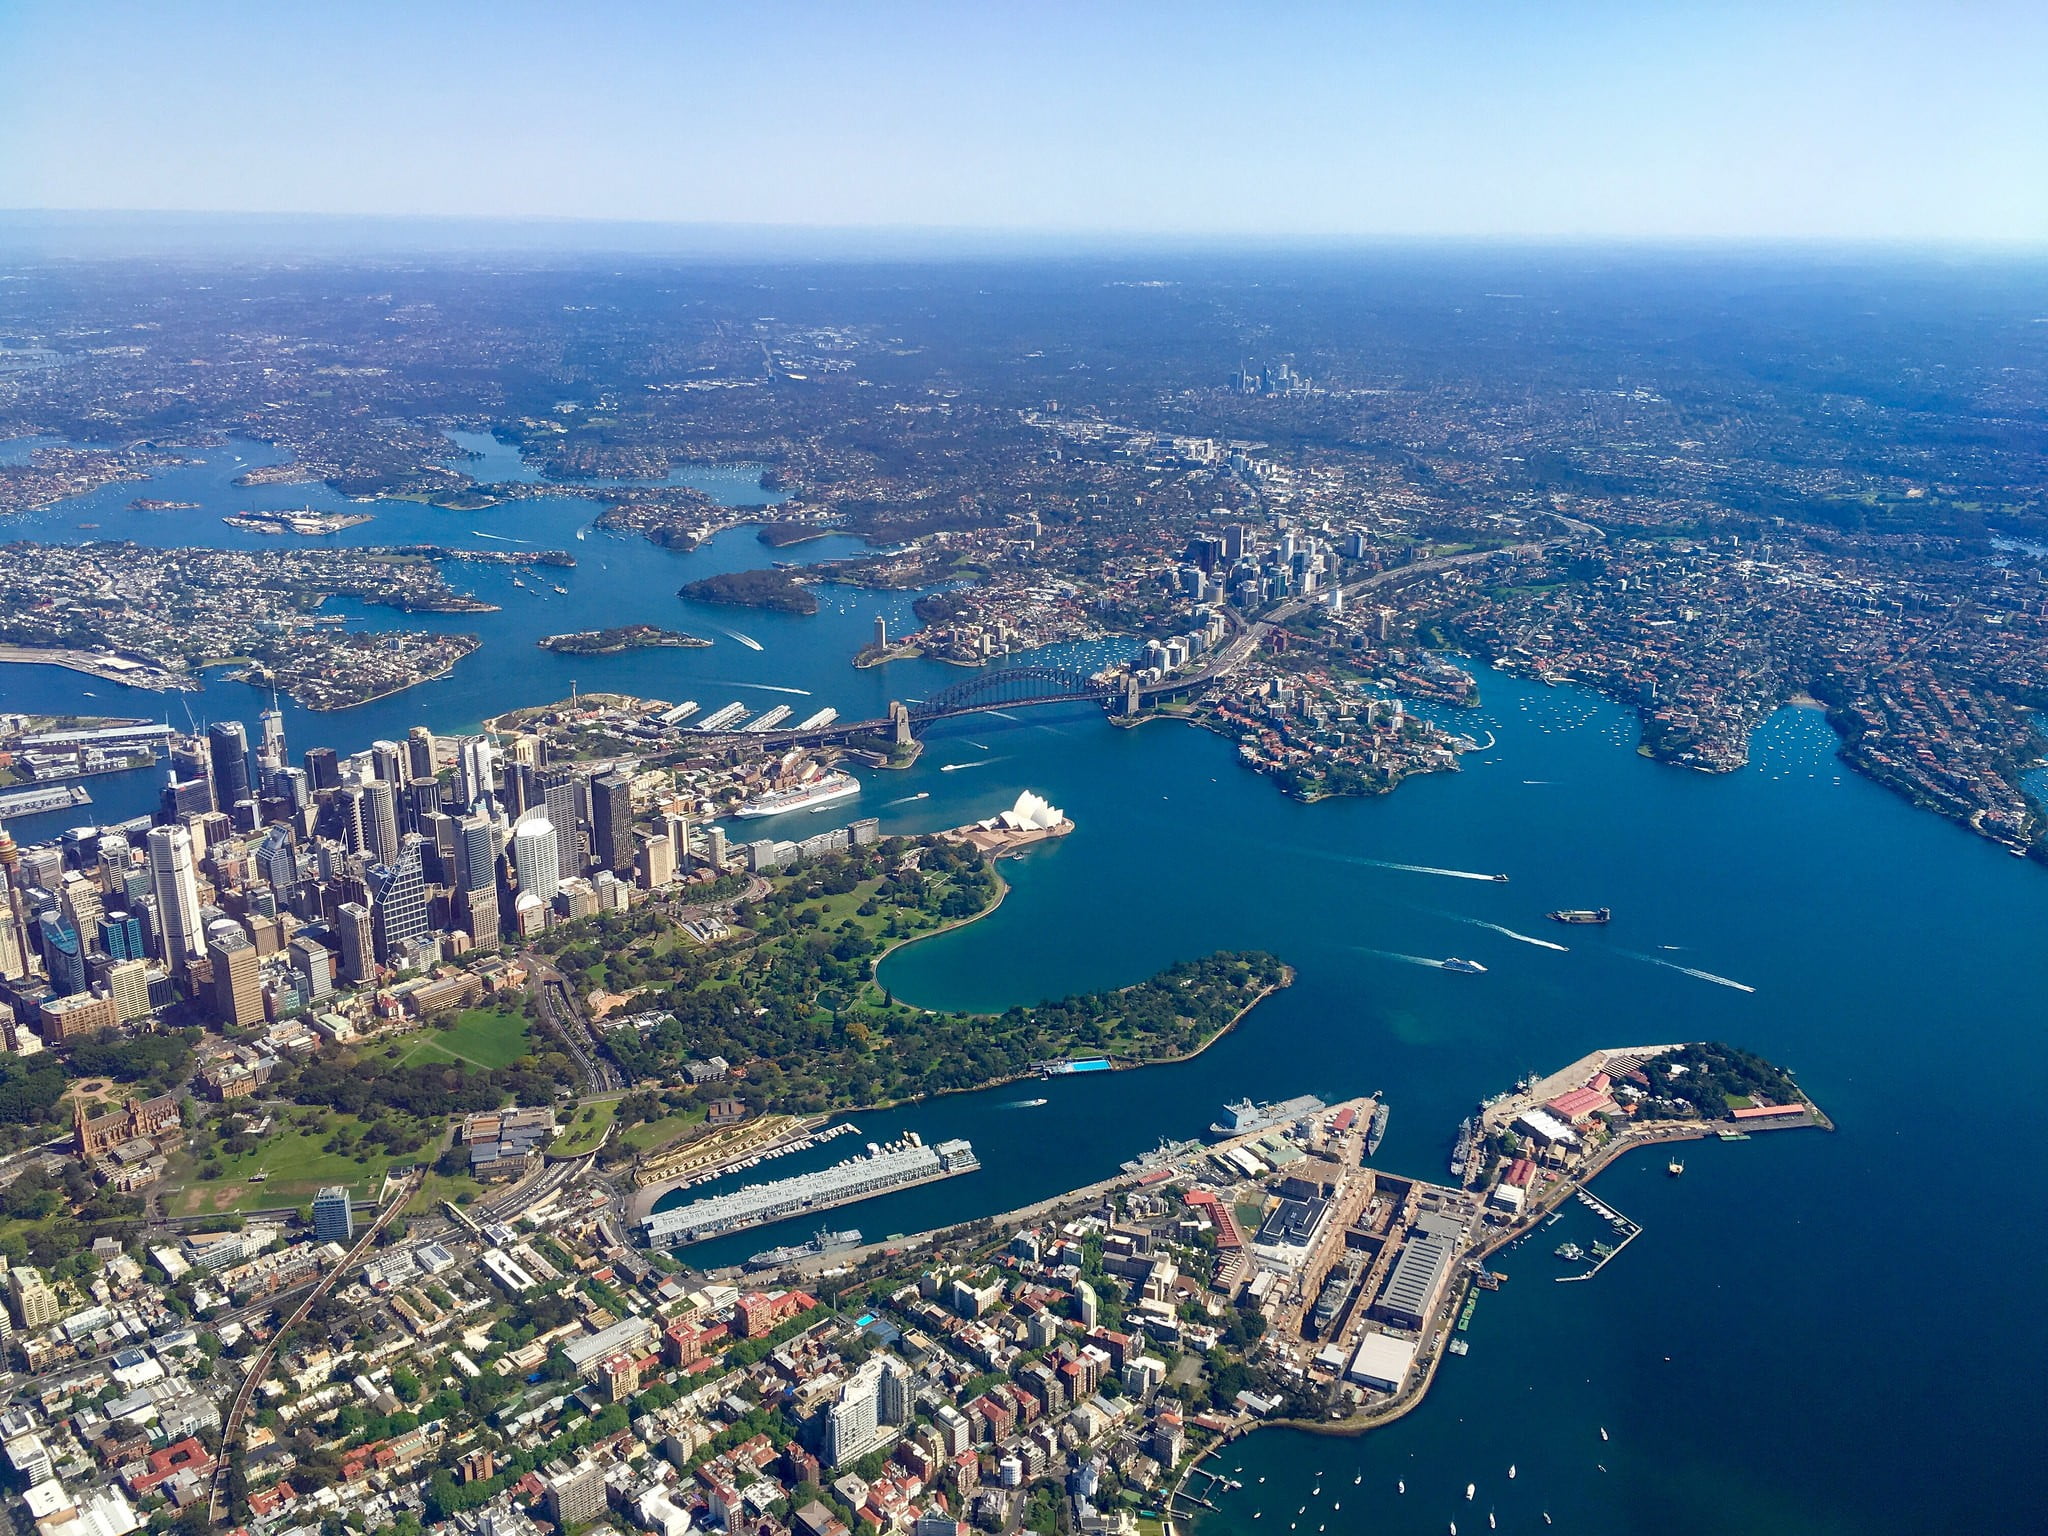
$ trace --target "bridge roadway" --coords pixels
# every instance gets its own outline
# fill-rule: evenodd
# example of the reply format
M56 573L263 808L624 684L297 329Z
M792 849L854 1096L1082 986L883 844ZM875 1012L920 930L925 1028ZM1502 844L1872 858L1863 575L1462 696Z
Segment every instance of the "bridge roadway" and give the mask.
M1240 669L1264 644L1268 635L1313 605L1314 599L1305 597L1285 601L1248 623L1225 612L1234 629L1231 639L1198 666L1140 688L1142 705L1197 692ZM978 680L990 685L992 696L984 700L967 699L935 708L911 708L912 728L933 720L1056 703L1095 701L1113 709L1122 701L1121 689L1091 686L1049 686L1044 693L1005 697L1002 692L1003 674L1024 668L991 668L967 680L968 687ZM772 750L840 742L864 735L887 735L894 721L884 718L856 721L836 721L820 729L760 732L734 731L701 734L689 747L663 757L684 757L710 744L748 743ZM1542 540L1433 558L1376 572L1341 587L1346 599L1422 575L1486 560L1497 554L1527 555L1563 540Z

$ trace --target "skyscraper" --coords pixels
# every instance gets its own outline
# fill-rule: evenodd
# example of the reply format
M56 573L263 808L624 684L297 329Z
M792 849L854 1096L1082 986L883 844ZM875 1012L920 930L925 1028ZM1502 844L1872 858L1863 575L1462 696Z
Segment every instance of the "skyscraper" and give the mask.
M537 809L525 815L515 827L513 838L514 866L522 894L530 894L545 904L551 904L559 887L560 879L557 831L545 812Z
M141 920L129 911L117 909L103 913L98 926L99 946L104 953L116 961L147 959Z
M424 724L410 729L407 739L409 778L433 778L436 774L437 745L431 731Z
M370 756L376 777L392 784L400 783L410 776L408 751L398 743L387 740L378 740L371 743Z
M389 963L410 945L424 939L429 931L422 866L421 839L409 836L395 863L374 867L367 877L375 923L376 954L379 960Z
M334 956L326 947L311 938L302 935L292 939L289 951L291 964L302 980L302 990L308 1001L317 1001L332 993Z
M57 910L46 910L40 916L38 923L44 963L52 987L60 997L85 993L87 984L83 942L77 929L69 924Z
M153 827L147 837L149 866L166 959L179 968L202 952L203 939L200 930L200 903L190 837L183 827Z
M433 776L417 777L408 780L404 790L404 813L401 819L401 831L429 835L429 818L437 814L440 808L440 785Z
M212 965L212 989L214 1014L223 1024L233 1027L245 1027L263 1022L265 1016L259 977L259 958L254 945L230 924L223 922L208 939L208 952Z
M498 784L496 749L487 737L475 736L463 740L458 752L457 766L462 809L473 809L482 802L495 800Z
M273 825L266 833L256 852L257 868L275 894L278 903L282 908L295 906L299 884L297 851L293 845L289 830L282 825Z
M312 789L316 792L340 788L339 757L333 748L317 747L305 752L302 762Z
M396 789L393 781L378 777L363 784L364 800L363 819L367 850L379 864L393 864L400 853L400 832L397 815Z
M340 943L341 974L350 984L359 984L372 978L375 973L375 950L374 927L370 910L359 902L343 902L337 910L336 932Z
M321 1189L312 1203L312 1219L314 1234L318 1241L348 1243L353 1241L354 1231L351 1196L347 1186L332 1186Z
M15 913L7 888L8 882L4 872L0 872L0 980L15 980L25 976L28 968L25 937Z
M106 974L107 985L118 1017L125 1023L147 1017L151 1011L146 961L137 958L121 960L109 967Z
M598 864L619 874L631 874L635 847L632 835L632 801L630 781L621 773L612 773L596 779L590 784L594 851Z
M281 710L274 704L260 713L260 742L258 760L267 780L268 775L283 768L288 762Z
M687 815L671 811L664 818L664 825L671 847L674 871L678 876L687 877L690 866L689 839L689 821Z
M546 815L555 830L558 879L567 879L580 875L583 871L579 831L585 820L582 811L586 782L569 768L544 769L541 778Z
M209 725L207 733L217 808L229 811L238 801L252 797L252 781L247 731L240 721L222 721Z

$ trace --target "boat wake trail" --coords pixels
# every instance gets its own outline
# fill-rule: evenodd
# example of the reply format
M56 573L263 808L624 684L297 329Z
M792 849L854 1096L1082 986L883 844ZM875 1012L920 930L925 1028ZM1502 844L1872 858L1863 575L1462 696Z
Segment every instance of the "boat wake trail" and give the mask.
M766 691L789 695L808 697L812 696L810 690L793 687L732 680L705 680L710 686L753 689L759 691Z
M1527 944L1558 952L1568 952L1568 946L1538 937L1528 935L1499 924L1475 918L1459 916L1457 920L1479 928L1488 930Z
M920 792L900 797L885 803L883 809L910 803L927 798L930 792Z
M991 709L983 712L994 717L1009 721L1015 722L1018 717L1003 711Z
M755 651L759 652L764 650L763 645L753 638L743 633L729 629L721 629L721 632L737 642Z
M493 534L478 530L472 530L472 536L503 542L525 545L534 542L506 536Z
M1444 962L1439 959L1383 950L1360 946L1358 952L1431 968L1444 969Z
M977 761L961 763L951 763L940 765L940 771L946 772L959 771L987 766L1006 761L1008 757L993 757Z
M1621 954L1711 983L1747 993L1754 993L1757 989L1753 986L1703 970L1683 965L1655 956L1620 949Z
M1358 861L1376 867L1397 871L1494 883L1497 879L1496 875L1366 858Z

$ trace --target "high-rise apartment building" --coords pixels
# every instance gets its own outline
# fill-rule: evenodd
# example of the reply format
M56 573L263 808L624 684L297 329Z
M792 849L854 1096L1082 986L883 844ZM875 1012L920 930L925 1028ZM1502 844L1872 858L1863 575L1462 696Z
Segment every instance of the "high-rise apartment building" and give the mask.
M57 1320L59 1309L56 1293L44 1281L38 1269L28 1266L11 1268L8 1274L11 1308L16 1324L25 1331L47 1327Z
M347 1186L331 1186L322 1189L315 1197L311 1210L314 1234L317 1240L339 1242L346 1245L353 1241L354 1231L351 1194Z

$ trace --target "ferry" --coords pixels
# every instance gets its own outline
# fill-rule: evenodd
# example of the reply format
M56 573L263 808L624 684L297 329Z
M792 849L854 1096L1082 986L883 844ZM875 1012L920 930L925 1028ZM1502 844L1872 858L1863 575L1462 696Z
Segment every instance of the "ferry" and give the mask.
M1510 876L1506 873L1496 873L1490 877L1495 883L1508 883Z
M1549 912L1545 915L1552 921L1570 925L1604 925L1610 922L1611 912L1609 908L1604 907L1596 909L1562 909Z
M736 813L740 818L760 818L819 807L857 795L861 789L860 782L850 774L834 771L811 783L789 789L772 791L743 804Z
M1674 1156L1667 1162L1667 1174L1673 1177L1681 1176L1686 1168L1683 1161Z
M1487 970L1485 966L1477 962L1453 956L1445 958L1440 964L1442 969L1463 974L1485 974Z

